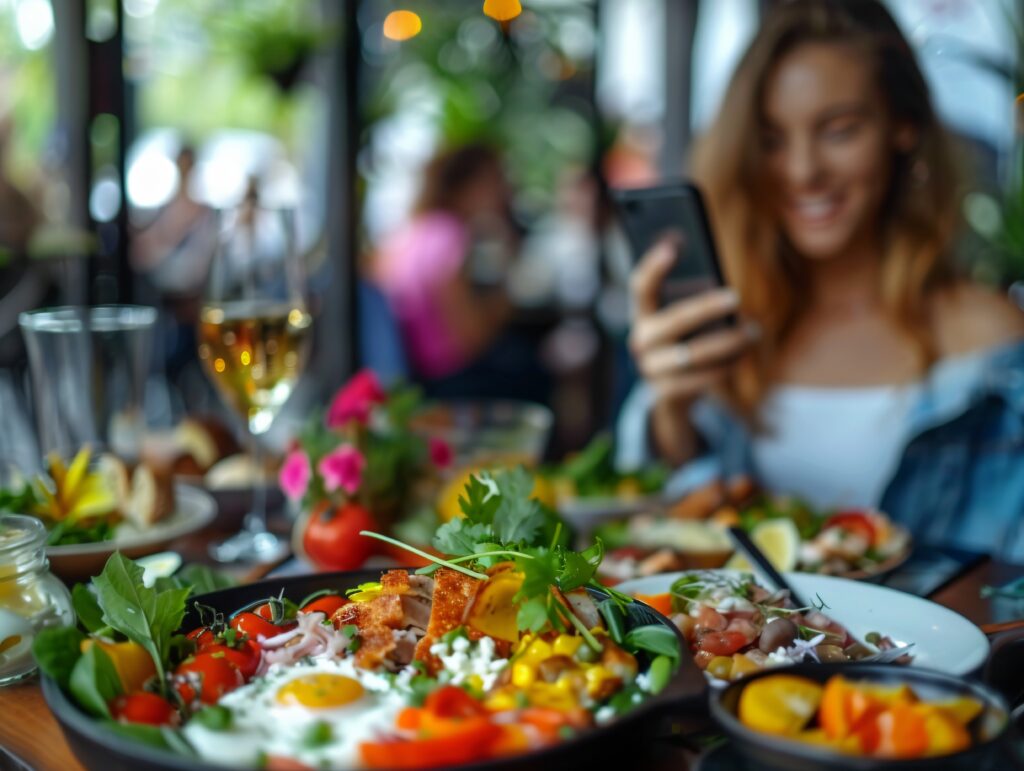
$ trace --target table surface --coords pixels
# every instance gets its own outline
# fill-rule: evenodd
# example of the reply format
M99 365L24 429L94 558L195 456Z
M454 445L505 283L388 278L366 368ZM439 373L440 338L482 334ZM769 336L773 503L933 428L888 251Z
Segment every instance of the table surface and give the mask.
M30 768L43 770L82 771L82 767L74 758L55 719L47 708L37 681L30 680L0 690L0 749ZM1024 602L981 598L980 591L984 585L999 585L1024 575L1024 567L991 561L985 561L934 594L930 599L949 607L981 626L1024 616ZM667 745L656 748L657 755L643 764L648 768L677 770L688 767L693 754ZM215 531L208 531L173 544L186 561L207 561L206 548L211 541L224 535ZM238 570L238 578L243 581L257 580L268 572L269 567ZM4 758L0 754L0 767L4 767Z

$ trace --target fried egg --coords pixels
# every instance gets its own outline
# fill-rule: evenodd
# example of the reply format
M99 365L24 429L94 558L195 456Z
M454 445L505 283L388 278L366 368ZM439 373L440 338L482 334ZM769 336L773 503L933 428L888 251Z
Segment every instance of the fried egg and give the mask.
M291 758L313 768L351 768L359 765L359 743L377 738L394 727L397 714L406 706L404 689L395 686L389 678L355 667L351 658L315 660L271 669L267 675L225 695L218 703L232 713L231 725L220 731L193 719L183 728L185 736L201 757L229 766L250 767L258 765L267 757Z

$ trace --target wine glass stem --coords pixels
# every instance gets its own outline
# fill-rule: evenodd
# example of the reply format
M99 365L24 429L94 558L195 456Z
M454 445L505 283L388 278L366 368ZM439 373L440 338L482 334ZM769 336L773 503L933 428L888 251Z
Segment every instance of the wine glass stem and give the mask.
M264 466L263 449L257 433L250 428L248 432L250 457L256 472L253 485L252 506L244 521L245 529L253 533L260 533L267 532L266 487L264 476Z

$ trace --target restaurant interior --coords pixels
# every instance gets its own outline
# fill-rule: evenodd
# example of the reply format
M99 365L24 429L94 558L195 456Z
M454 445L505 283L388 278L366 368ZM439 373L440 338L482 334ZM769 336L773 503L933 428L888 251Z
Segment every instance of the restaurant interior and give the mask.
M480 769L624 767L650 769L1024 769L1024 5L1010 0L0 0L0 769Z

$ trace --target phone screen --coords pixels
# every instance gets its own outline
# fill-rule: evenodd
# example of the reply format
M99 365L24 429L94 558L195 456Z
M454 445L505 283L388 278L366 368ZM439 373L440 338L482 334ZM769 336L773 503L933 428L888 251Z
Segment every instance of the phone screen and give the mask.
M662 288L662 303L723 286L724 282L713 240L700 194L694 186L685 182L653 188L615 191L614 196L618 204L621 220L635 260L639 260L656 243L668 234L678 238L679 254Z

